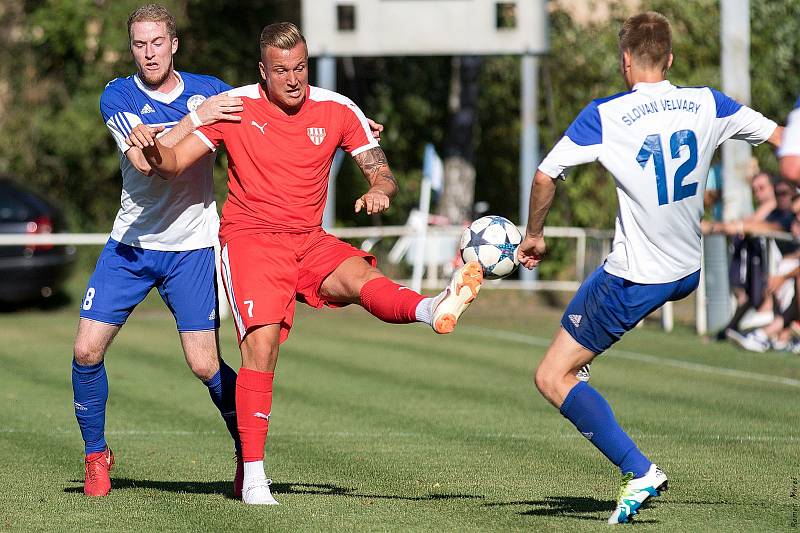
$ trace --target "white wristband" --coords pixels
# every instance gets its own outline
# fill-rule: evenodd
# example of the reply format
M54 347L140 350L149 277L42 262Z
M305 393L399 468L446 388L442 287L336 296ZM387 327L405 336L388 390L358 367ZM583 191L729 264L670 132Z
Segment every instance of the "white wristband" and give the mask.
M203 124L203 123L196 111L197 110L192 110L189 114L190 119L195 128L200 128Z

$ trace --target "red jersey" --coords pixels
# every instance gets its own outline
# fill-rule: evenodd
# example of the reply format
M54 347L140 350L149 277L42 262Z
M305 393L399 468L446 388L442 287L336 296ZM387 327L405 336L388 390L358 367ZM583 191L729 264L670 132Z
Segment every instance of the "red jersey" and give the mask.
M223 208L220 235L221 241L226 242L238 235L272 232L306 232L320 227L327 196L329 173L336 149L341 147L353 156L378 145L361 110L349 99L335 92L312 86L308 87L304 103L295 115L287 115L267 99L260 85L255 84L228 91L229 95L243 98L242 122L222 122L198 128L194 133L213 150L221 143L225 144L228 157L228 198Z

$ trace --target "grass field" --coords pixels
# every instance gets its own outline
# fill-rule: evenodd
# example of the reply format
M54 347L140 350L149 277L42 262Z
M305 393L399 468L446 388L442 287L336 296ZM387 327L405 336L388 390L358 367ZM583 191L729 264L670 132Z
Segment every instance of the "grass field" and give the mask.
M610 464L533 390L531 375L557 325L559 312L520 294L486 290L453 336L437 337L426 327L383 325L358 308L330 311L299 310L294 332L283 348L277 374L266 461L280 507L249 508L229 496L234 465L230 440L202 385L193 378L183 362L171 317L153 297L136 311L106 358L111 390L107 418L107 437L117 456L111 495L101 500L82 496L82 443L72 409L69 365L78 304L55 310L0 313L0 374L3 378L0 424L0 530L163 530L208 531L241 530L544 531L605 530L620 476ZM635 530L684 531L796 531L800 509L800 357L772 353L753 355L723 344L703 344L688 328L666 335L652 325L637 329L594 365L592 383L609 399L624 427L670 477L670 490L643 512ZM230 321L222 329L223 355L238 369L238 354Z

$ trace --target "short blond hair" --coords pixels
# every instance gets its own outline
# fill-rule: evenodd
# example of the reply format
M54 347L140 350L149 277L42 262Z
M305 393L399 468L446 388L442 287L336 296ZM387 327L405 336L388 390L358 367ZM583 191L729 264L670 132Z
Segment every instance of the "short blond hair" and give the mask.
M260 35L259 45L262 51L269 47L273 47L285 50L290 50L302 42L306 46L306 40L296 25L290 22L280 22L265 26Z
M669 57L672 52L672 38L671 27L668 19L659 13L651 11L632 16L624 22L619 33L619 41L620 51L629 51L632 57L640 64L645 67L659 67L665 72L669 65Z
M139 7L131 13L127 21L129 39L132 37L131 32L132 25L137 22L160 22L165 24L170 39L177 38L176 22L174 17L165 7L158 4L148 4Z

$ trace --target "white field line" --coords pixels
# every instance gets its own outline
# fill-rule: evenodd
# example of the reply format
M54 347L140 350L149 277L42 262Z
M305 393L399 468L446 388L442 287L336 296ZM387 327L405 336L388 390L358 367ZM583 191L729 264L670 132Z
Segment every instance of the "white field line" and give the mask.
M437 440L429 435L412 432L285 432L272 431L269 439L388 439ZM716 434L687 434L681 436L692 441L735 442L741 443L752 442L800 442L800 436ZM473 434L471 439L500 440L545 441L557 438L570 440L583 438L578 432L570 432L550 434L532 433L528 434L509 432ZM106 436L184 436L191 437L207 435L228 435L223 429L218 431L152 430L143 429L141 430L117 430L105 431ZM0 434L19 434L52 435L79 434L79 428L55 428L44 430L17 428L0 428ZM674 438L675 434L649 433L633 433L634 438L657 439Z
M702 372L741 379L785 385L800 388L800 380L791 378L751 372L690 362L671 358L611 348L607 353L612 357L693 371ZM526 335L508 331L471 326L465 329L470 334L547 348L551 341L544 338Z

